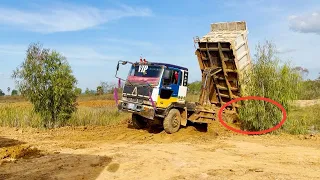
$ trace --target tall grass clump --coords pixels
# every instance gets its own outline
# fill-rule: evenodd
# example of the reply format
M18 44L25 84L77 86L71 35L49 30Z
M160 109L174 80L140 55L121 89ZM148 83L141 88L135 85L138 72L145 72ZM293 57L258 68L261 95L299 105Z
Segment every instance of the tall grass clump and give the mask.
M289 103L298 98L301 91L301 86L302 78L300 73L292 68L288 62L283 62L276 56L276 46L267 40L264 44L258 44L256 47L256 52L252 68L246 72L242 81L244 85L242 89L242 96L259 96L272 99L280 103L288 112L290 108ZM256 131L268 129L278 124L282 118L282 112L278 107L265 101L250 100L242 102L242 106L239 110L239 116L241 120L242 128L245 130Z

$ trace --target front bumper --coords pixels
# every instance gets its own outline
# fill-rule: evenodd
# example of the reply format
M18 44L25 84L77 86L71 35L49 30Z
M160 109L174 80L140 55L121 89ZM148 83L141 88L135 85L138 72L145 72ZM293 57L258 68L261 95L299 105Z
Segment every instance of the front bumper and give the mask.
M137 103L126 101L124 101L120 100L118 105L118 109L122 111L134 113L146 118L149 119L153 120L155 115L155 111L153 107L148 105L145 105Z

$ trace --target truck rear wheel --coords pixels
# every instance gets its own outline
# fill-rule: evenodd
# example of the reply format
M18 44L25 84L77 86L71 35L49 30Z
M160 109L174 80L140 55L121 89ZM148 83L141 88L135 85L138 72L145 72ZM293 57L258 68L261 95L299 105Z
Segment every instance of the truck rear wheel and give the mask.
M145 122L143 117L139 115L136 114L132 114L132 124L135 129L142 129L146 127L147 126L147 122Z
M171 109L168 114L165 118L163 122L163 126L165 131L170 134L177 132L179 130L181 122L181 118L180 111L176 109Z

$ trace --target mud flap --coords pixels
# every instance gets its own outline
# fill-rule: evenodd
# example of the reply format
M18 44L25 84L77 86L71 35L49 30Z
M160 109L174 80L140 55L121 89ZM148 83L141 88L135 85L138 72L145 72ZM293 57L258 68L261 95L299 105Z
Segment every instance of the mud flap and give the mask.
M187 124L187 107L185 107L183 111L181 113L181 124L182 126L186 126Z

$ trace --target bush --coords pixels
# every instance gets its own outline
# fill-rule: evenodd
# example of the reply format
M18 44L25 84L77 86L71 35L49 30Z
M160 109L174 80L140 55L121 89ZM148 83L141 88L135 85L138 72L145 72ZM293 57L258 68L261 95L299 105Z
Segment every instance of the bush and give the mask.
M67 120L71 118L71 114L76 110L76 97L75 88L76 80L72 73L72 71L65 57L55 51L50 51L49 49L45 49L39 44L31 44L28 49L26 59L22 64L13 74L13 78L15 78L21 94L29 100L34 106L34 111L40 115L44 126L49 128L64 125Z
M302 78L299 72L293 69L288 62L280 62L279 58L275 55L276 48L273 44L267 41L263 46L259 44L256 48L255 61L253 64L252 69L247 72L244 76L245 86L242 90L242 96L260 96L272 99L282 104L287 111L289 111L289 103L293 100L297 99L301 90L301 86ZM274 126L280 122L282 118L282 114L279 108L272 104L264 101L249 100L242 102L242 106L239 110L239 115L242 125L242 129L253 131L256 131L268 129Z
M18 95L18 91L14 89L13 91L12 89L11 96L17 96Z

